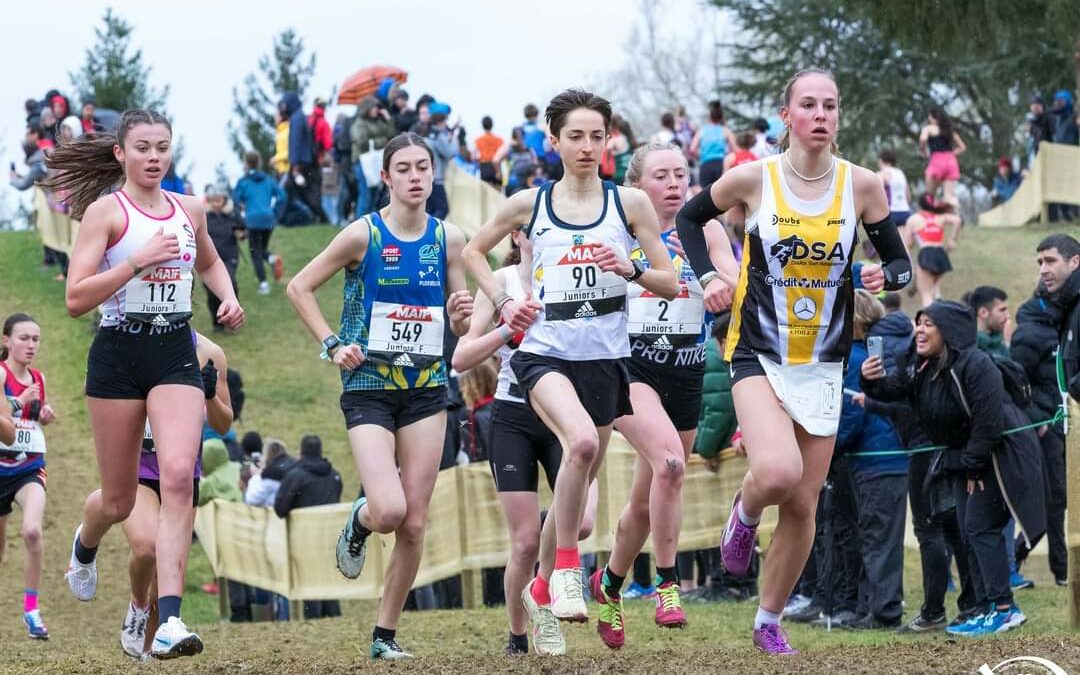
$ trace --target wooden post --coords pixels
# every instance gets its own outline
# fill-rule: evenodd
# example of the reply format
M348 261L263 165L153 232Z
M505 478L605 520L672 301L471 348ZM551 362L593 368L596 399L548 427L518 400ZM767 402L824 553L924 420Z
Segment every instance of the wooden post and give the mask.
M1069 619L1072 629L1080 629L1080 405L1070 398L1069 432L1066 439L1067 505L1066 538L1068 553Z

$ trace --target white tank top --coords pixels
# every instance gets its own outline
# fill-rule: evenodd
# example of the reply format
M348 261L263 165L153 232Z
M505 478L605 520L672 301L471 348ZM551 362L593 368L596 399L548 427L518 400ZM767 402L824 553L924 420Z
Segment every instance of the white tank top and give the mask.
M906 177L902 171L895 167L890 167L886 169L888 177L888 182L889 208L891 212L910 212L910 205L907 198L908 184ZM905 223L895 223L899 226Z
M514 351L510 346L504 344L496 353L500 360L500 368L498 376L495 399L524 404L525 400L522 396L517 379L510 367L510 360ZM515 301L520 301L526 298L516 266L503 269L504 289Z
M628 281L613 272L603 272L592 261L595 247L605 243L626 259L634 242L615 185L604 180L604 204L599 218L592 224L576 225L563 222L554 213L551 198L553 183L545 183L538 192L529 234L533 247L533 286L543 309L527 331L520 348L524 352L576 361L625 358L631 355L627 327L626 297Z
M192 273L196 255L196 241L193 223L177 197L165 191L161 192L172 207L170 215L159 217L144 213L123 190L113 193L125 214L126 224L118 240L109 243L98 269L99 273L120 266L126 266L128 257L136 253L149 241L159 228L178 237L180 248L180 257L145 270L104 301L101 306L101 325L106 327L129 323L145 323L161 327L187 322L191 315Z

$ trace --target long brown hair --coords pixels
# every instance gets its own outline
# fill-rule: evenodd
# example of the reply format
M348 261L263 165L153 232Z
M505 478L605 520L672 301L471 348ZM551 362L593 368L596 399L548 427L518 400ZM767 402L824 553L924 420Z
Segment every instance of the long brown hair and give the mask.
M2 331L2 335L10 338L13 330L16 325L24 322L37 323L30 315L23 313L15 313L6 318L3 324ZM7 360L10 351L0 343L0 361Z
M814 67L809 67L796 72L787 82L782 93L782 101L781 106L789 108L790 106L793 88L796 82L803 77L812 74L819 74L827 77L835 82L835 77L832 72L822 68ZM779 146L782 152L786 150L790 147L790 128L786 126L779 139ZM838 149L837 142L832 142L832 152L837 155ZM837 104L839 105L839 94Z
M497 387L499 367L497 358L492 357L459 375L459 384L462 397L467 407L471 410L482 400L494 395Z
M116 187L124 179L124 166L116 159L113 148L117 146L123 147L127 134L136 126L143 124L162 124L172 132L171 124L165 116L155 111L146 109L131 109L121 114L116 133L90 133L70 140L53 148L46 158L46 166L54 172L45 182L48 188L66 193L72 217L80 220L88 207L104 193ZM166 165L162 167L163 174L170 168Z

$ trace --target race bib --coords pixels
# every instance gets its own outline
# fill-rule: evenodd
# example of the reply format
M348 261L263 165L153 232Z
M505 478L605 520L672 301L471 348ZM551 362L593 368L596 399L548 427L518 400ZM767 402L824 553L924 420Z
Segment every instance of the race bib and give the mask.
M704 317L704 304L700 293L692 293L687 283L680 283L680 291L676 298L669 300L658 296L635 284L631 285L629 292L628 334L653 345L670 345L674 347L696 342L701 334Z
M178 266L165 264L144 272L138 277L132 279L125 285L125 316L128 321L137 321L154 325L165 326L187 318L191 315L192 273Z
M16 430L15 441L9 446L0 444L0 450L10 453L17 453L16 461L22 461L28 454L46 454L46 444L44 434L39 422L15 417L14 422Z
M586 243L567 247L556 247L544 249L541 260L543 271L543 285L542 300L545 306L545 320L550 321L574 319L588 319L625 310L628 281L613 272L603 272L593 261L595 252L600 244Z
M373 305L369 329L367 358L397 366L423 368L443 358L444 319L442 306L427 307L375 301Z

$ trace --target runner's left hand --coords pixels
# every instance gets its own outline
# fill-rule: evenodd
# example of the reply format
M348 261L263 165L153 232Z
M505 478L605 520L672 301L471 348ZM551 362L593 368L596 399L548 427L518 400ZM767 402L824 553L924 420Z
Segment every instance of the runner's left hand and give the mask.
M880 265L876 264L868 264L861 267L861 280L864 289L871 293L877 293L883 290L885 281L884 273Z
M679 237L677 231L672 231L667 237L666 244L669 251L680 257L685 258L685 253L681 245L681 242Z
M464 321L472 316L474 300L467 290L463 289L455 292L449 296L447 304L447 310L449 317L452 322Z
M730 307L733 301L734 291L725 281L718 277L709 281L706 287L703 289L704 295L703 299L705 308L712 313L719 313Z
M218 376L218 371L212 359L207 362L201 371L202 385L205 399L209 400L214 398L216 394L216 388Z
M55 412L51 405L46 403L42 408L39 419L40 425L48 425L56 420Z
M621 257L614 249L607 245L602 244L594 249L593 262L604 272L613 272L624 278L630 276L634 271L633 265L626 259Z
M233 330L238 330L243 324L245 320L244 311L237 301L235 299L223 301L217 313L218 322Z

